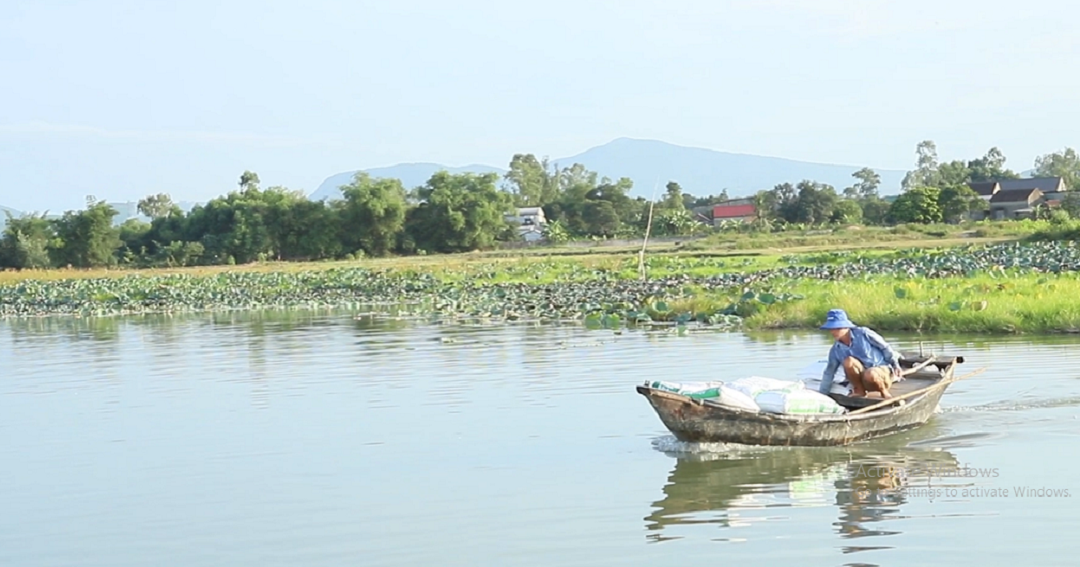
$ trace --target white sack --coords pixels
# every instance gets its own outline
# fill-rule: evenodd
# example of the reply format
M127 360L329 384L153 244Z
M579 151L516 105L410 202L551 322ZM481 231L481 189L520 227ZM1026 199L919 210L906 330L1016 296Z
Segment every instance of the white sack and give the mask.
M761 392L772 390L782 391L803 389L803 383L795 381L787 381L764 377L752 376L751 377L743 378L727 383L727 386L743 393L751 398L755 398Z
M761 411L780 414L843 414L846 410L829 397L814 391L803 389L784 391L764 391L755 396L754 400L758 405Z

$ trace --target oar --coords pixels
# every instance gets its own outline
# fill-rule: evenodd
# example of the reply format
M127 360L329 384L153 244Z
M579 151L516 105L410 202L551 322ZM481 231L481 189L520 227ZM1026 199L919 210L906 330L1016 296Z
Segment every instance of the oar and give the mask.
M954 382L972 377L985 371L985 367L958 378L953 378L947 379L921 389L913 391L903 395L886 399L878 403L847 413L846 415L852 415L869 412L902 400L922 394L934 388L943 386Z

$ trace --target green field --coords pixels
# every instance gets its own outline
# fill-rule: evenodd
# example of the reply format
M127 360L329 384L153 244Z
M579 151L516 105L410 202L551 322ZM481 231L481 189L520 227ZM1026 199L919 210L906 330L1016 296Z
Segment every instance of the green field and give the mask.
M710 240L667 242L649 249L645 256L645 279L641 280L636 247L568 247L311 263L279 263L150 270L50 270L0 273L0 317L30 317L50 315L105 316L121 314L275 308L352 307L398 304L410 315L491 320L580 321L600 329L635 325L713 326L723 328L816 328L829 308L844 307L857 322L885 331L993 333L1080 332L1080 249L1068 242L1005 242L1002 236L957 238L950 234L928 239L921 233L890 242L868 239L825 247L813 244L793 247L734 250L707 246Z

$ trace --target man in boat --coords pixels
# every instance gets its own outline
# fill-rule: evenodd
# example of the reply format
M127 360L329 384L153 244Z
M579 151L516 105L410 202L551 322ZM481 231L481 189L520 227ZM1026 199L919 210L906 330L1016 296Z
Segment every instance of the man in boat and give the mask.
M826 320L821 329L830 331L835 341L829 352L828 363L823 375L819 391L827 395L830 391L837 368L842 367L856 397L866 396L869 391L880 392L882 398L892 398L889 390L895 378L900 376L899 353L877 333L871 329L854 324L843 309L832 309L827 313Z

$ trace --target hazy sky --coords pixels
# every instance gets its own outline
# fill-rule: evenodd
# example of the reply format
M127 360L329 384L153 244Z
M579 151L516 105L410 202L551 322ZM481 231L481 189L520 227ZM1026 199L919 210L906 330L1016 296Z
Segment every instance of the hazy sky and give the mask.
M341 171L412 161L505 166L515 151L565 157L622 136L811 161L909 169L919 140L934 139L943 158L973 158L997 144L1015 170L1029 168L1037 155L1080 144L1079 5L1064 2L812 0L424 1L109 1L3 0L0 13L0 204L28 210L81 208L86 194L119 202L166 190L179 200L204 200L228 191L245 168L259 172L263 183L313 191L325 177Z

